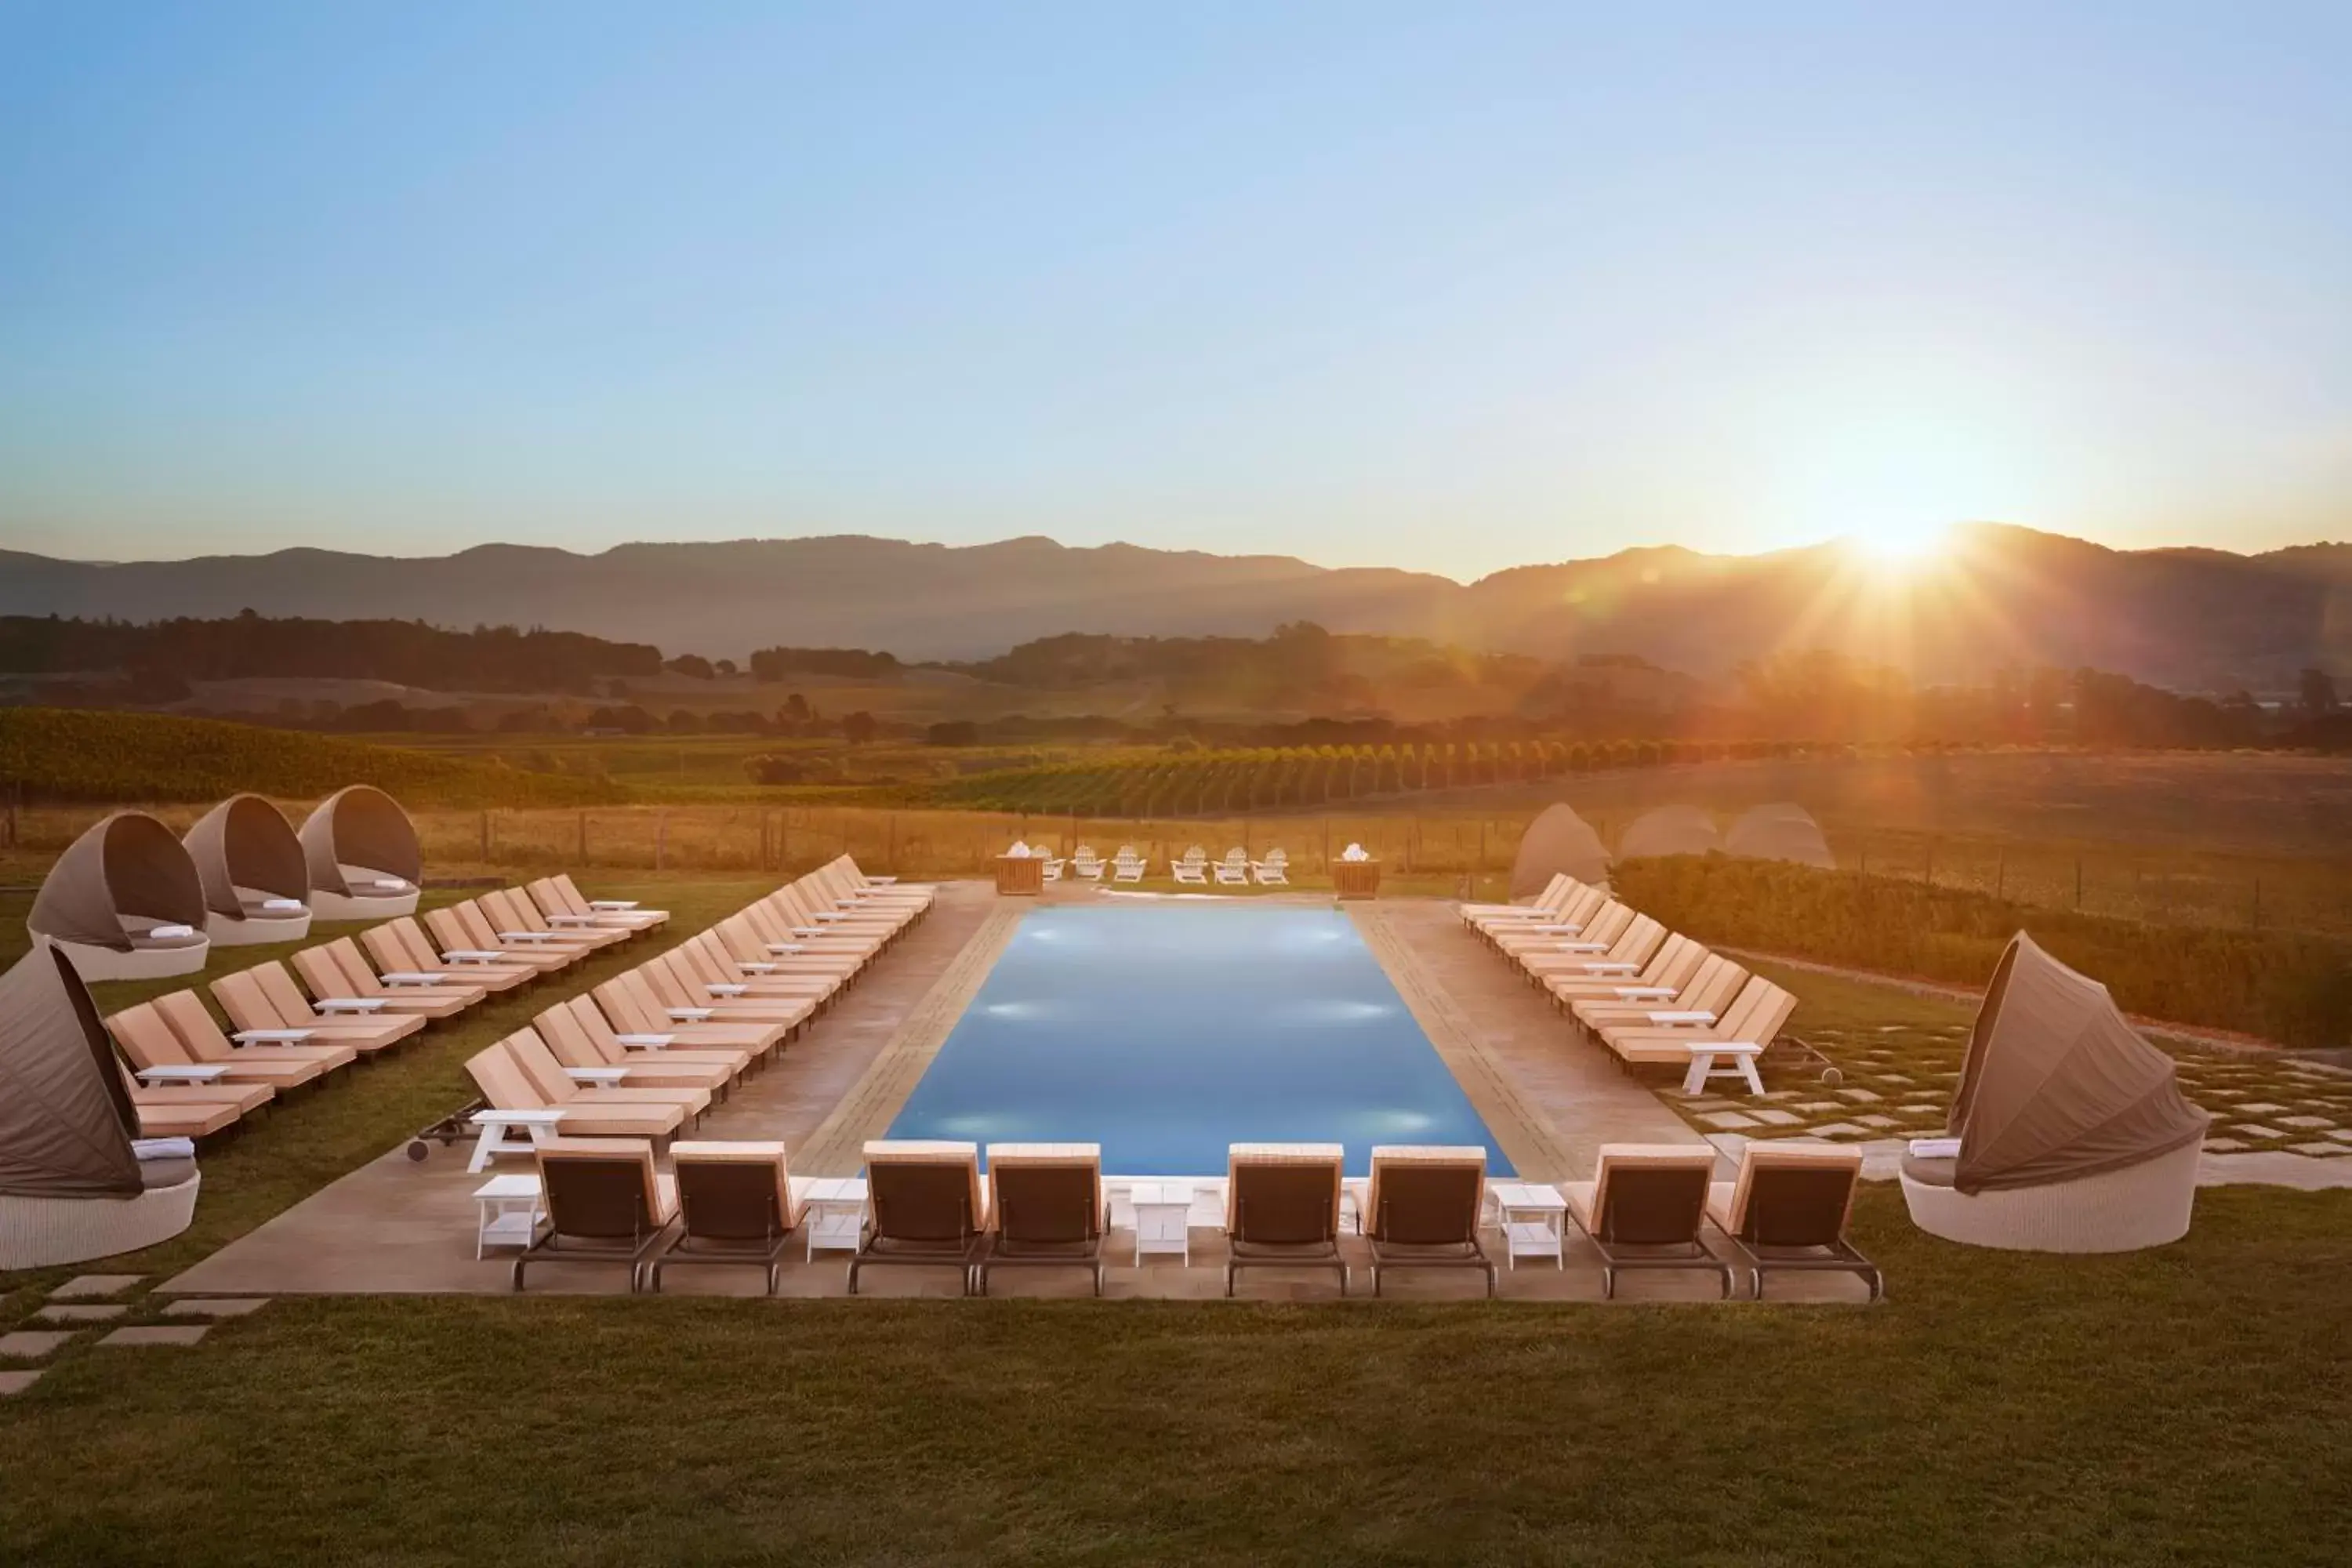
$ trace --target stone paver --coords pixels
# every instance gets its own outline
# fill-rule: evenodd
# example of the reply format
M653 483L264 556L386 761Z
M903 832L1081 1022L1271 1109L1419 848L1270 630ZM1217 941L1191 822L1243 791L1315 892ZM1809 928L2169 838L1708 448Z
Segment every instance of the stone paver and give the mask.
M1858 1089L1841 1089L1834 1091L1839 1098L1854 1104L1878 1103L1884 1097L1874 1091Z
M21 1393L32 1386L43 1374L41 1370L9 1370L0 1372L0 1398Z
M114 1330L97 1342L101 1347L191 1346L199 1342L209 1331L210 1324L191 1325L155 1325L125 1327Z
M2257 1116L2269 1114L2287 1109L2284 1105L2264 1101L2263 1102L2248 1102L2237 1106L2233 1109L2239 1113Z
M2352 1155L2352 1146L2325 1142L2313 1142L2290 1145L2291 1152L2303 1155L2320 1158Z
M1759 1118L1737 1111L1705 1112L1700 1119L1715 1127L1729 1130L1751 1128L1762 1124Z
M2289 1135L2281 1130L2260 1124L2242 1124L2231 1128L2232 1132L2245 1139L2268 1141L2281 1139Z
M2305 1130L2331 1128L2336 1124L2330 1119L2319 1116L2304 1115L2276 1118L2282 1127Z
M0 1334L0 1358L25 1360L39 1359L52 1353L74 1336L74 1330L60 1331L19 1331Z
M268 1298L242 1298L235 1299L194 1298L172 1300L163 1310L165 1317L200 1317L215 1320L246 1316L268 1304Z
M107 1321L125 1316L131 1309L127 1303L70 1305L56 1304L45 1305L34 1313L35 1320L45 1322L83 1324Z
M2228 1138L2214 1138L2204 1141L2203 1150L2208 1152L2227 1152L2243 1150L2249 1146L2243 1141Z
M145 1277L137 1275L86 1275L68 1279L49 1293L48 1300L61 1301L113 1296L138 1284Z
M1750 1114L1759 1122L1775 1126L1801 1125L1803 1119L1787 1110L1772 1108L1756 1110Z

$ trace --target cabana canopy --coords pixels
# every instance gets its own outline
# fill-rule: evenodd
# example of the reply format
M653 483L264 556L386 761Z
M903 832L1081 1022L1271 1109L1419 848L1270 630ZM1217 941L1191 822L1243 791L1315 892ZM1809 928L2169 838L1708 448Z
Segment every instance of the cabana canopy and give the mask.
M129 952L155 927L184 927L201 931L206 918L205 895L194 864L181 842L163 823L144 814L125 812L110 816L92 826L65 850L50 870L26 921L30 931L63 942Z
M1622 836L1617 853L1618 859L1679 855L1704 855L1722 848L1721 836L1712 815L1693 805L1669 805L1656 808L1637 818Z
M2119 1013L2104 985L2057 962L2021 931L2005 951L1976 1019L1947 1131L1962 1141L1952 1184L1963 1193L2065 1182L2139 1163L2202 1138L2210 1119L2179 1094L2173 1058L2146 1042Z
M73 1198L136 1197L143 1191L141 1170L131 1145L137 1120L109 1039L85 987L69 962L50 943L37 942L32 951L0 977L0 1197Z
M1541 893L1554 875L1564 873L1586 884L1600 884L1607 879L1611 858L1595 832L1570 806L1562 802L1548 808L1532 822L1521 840L1509 882L1509 895L1514 900Z
M182 839L196 867L206 907L214 913L236 921L268 912L262 903L270 897L302 903L310 890L304 850L291 826L272 804L257 795L243 793L221 803L194 825Z
M1834 870L1836 862L1817 823L1804 808L1790 803L1759 805L1742 815L1726 835L1723 848L1733 857L1785 861Z
M415 829L404 811L390 795L372 786L354 784L334 794L315 808L299 830L310 889L353 897L374 897L380 890L350 872L378 872L401 879L412 889L422 881L421 851Z

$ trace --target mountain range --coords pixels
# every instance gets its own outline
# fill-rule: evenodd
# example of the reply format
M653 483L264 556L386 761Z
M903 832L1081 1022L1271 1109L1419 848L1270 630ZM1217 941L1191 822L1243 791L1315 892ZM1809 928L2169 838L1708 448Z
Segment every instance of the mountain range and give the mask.
M2352 673L2352 544L2314 544L2249 556L2208 548L2124 551L2002 524L1958 529L1934 560L1898 568L1835 543L1750 556L1706 555L1671 546L1504 571L1471 583L1388 568L1325 568L1284 556L1226 556L1118 544L1079 549L1035 536L955 547L857 536L622 545L595 554L497 543L427 559L309 550L106 564L0 551L0 614L150 619L238 614L423 620L438 626L536 625L740 660L754 647L838 646L887 649L908 659L982 658L1033 637L1076 631L1139 636L1260 635L1290 621L1555 658L1624 653L1706 677L1775 653L1824 647L1901 668L1921 681L1978 679L2000 666L2092 666L2186 689L2280 689L2306 666Z

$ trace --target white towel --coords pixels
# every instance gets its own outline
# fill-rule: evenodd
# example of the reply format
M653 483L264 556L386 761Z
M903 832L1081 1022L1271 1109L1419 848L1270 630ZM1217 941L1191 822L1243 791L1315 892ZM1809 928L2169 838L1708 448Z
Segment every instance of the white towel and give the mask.
M194 928L186 924L174 923L156 925L144 933L151 938L174 939L189 937L195 935Z
M378 878L373 880L373 886L380 891L390 892L398 892L407 890L408 885L404 880L394 878Z
M135 1158L142 1161L193 1158L195 1152L194 1141L184 1137L131 1140L131 1149Z
M1911 1155L1923 1159L1956 1159L1960 1153L1962 1139L1950 1137L1912 1139L1908 1142L1907 1151Z
M263 900L261 907L265 910L275 911L294 912L302 910L306 906L299 900L284 898L273 898Z

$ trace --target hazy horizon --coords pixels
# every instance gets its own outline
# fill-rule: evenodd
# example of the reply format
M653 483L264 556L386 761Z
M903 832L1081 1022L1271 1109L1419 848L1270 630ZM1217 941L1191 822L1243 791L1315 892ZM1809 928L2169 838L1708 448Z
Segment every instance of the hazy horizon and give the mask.
M291 546L431 556L488 542L565 546L857 533L964 546L1024 535L1425 571L1455 579L1653 544L1741 554L1990 518L2126 549L2200 545L2252 552L2352 533L2352 113L2336 68L2352 50L2352 11L2315 3L2063 16L2020 4L1905 14L1874 5L1702 6L1671 19L1500 6L1444 16L1393 5L1129 16L1043 5L1005 14L709 6L688 25L628 8L0 7L0 545L79 560L169 560Z

